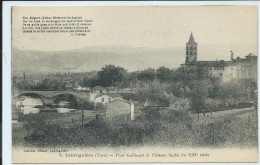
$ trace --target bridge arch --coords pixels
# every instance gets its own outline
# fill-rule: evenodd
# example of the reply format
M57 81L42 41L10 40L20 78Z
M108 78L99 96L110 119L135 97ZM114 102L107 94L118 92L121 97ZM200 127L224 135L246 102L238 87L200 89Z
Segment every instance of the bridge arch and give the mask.
M89 94L85 92L73 91L25 91L19 90L17 91L13 91L13 101L17 100L20 96L31 96L36 98L40 98L45 106L52 105L54 104L54 102L57 98L58 97L62 97L68 96L72 98L70 99L74 101L72 102L77 102L77 106L79 106L83 104L85 102L89 100Z
M45 103L45 97L39 94L35 93L24 93L19 95L18 95L15 97L13 99L14 102L12 103L16 104L17 107L18 102L24 101L25 99L23 96L31 97L33 99L39 99L41 102L43 106Z
M46 97L42 95L37 93L32 92L30 93L23 93L18 95L14 97L14 99L18 99L17 100L21 98L23 96L27 96L41 99L43 103L45 98L46 100Z

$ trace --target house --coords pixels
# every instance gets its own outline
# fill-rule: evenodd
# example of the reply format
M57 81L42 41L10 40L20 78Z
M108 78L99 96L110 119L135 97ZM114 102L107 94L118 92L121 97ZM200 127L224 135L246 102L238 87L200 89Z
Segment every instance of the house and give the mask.
M134 103L131 101L129 101L121 99L119 99L111 101L106 104L106 119L110 121L113 121L117 123L122 123L127 121L134 120Z
M89 91L90 89L86 87L83 87L79 85L75 88L75 90L82 91Z
M91 93L99 94L102 93L107 93L107 89L103 87L99 86L97 86L91 89Z
M107 89L103 87L99 86L97 86L93 88L90 90L90 101L96 102L95 101L96 96L98 96L98 95L107 93Z
M96 104L97 103L101 103L105 104L112 101L120 99L123 99L121 95L114 93L102 93L97 95L96 95L94 99L94 103Z
M190 108L190 100L186 98L178 98L176 97L171 99L169 108L175 110L185 110Z

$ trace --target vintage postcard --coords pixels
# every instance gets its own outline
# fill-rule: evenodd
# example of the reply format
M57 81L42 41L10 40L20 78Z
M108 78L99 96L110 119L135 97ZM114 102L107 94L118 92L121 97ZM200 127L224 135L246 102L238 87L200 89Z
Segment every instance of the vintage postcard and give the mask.
M258 54L258 46L257 6L155 6L149 6L37 7L12 7L12 163L96 163L177 162L258 162L258 156L257 68Z

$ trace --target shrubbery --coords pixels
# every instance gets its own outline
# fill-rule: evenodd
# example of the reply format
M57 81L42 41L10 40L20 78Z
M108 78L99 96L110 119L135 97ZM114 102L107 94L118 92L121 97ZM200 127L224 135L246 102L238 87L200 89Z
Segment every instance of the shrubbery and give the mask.
M190 115L185 111L175 111L168 109L157 111L155 109L150 111L147 109L144 114L136 118L135 122L126 122L125 124L117 125L103 120L97 119L85 125L80 125L69 128L63 128L58 125L49 123L45 123L41 120L28 122L25 127L29 134L25 137L25 141L30 144L36 146L51 146L82 147L91 146L95 147L110 146L118 146L123 145L125 146L136 145L140 146L145 145L160 145L181 147L212 146L235 146L239 145L244 146L257 146L257 116L253 115L249 116L248 120L242 120L233 116L216 123L195 125L192 122Z
M236 109L252 107L254 104L252 102L248 101L237 101L233 99L234 100L227 100L229 99L225 100L213 99L206 99L205 102L205 110L204 108L203 112L218 111L226 110L231 109Z
M79 110L90 110L94 109L94 103L93 102L85 101L81 103L78 107Z
M94 110L98 111L101 110L105 110L106 108L106 106L104 104L100 103L96 103L95 107L94 105Z

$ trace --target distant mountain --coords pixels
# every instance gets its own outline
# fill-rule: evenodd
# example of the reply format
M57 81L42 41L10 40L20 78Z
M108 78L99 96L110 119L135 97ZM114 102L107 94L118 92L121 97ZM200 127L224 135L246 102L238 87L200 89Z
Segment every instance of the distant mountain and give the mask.
M185 60L185 47L169 48L148 48L138 47L116 46L95 46L66 51L45 51L29 50L31 51L15 49L12 50L12 57L13 71L16 72L42 73L47 72L63 72L72 71L77 72L99 70L106 65L111 64L123 67L129 71L141 70L149 67L153 68L157 68L161 66L165 66L171 68L179 67ZM243 45L230 46L224 45L214 45L198 46L198 60L214 60L219 59L230 60L230 49L234 52L236 57L236 51L242 57L251 52L257 55L257 46L253 44L245 44Z

